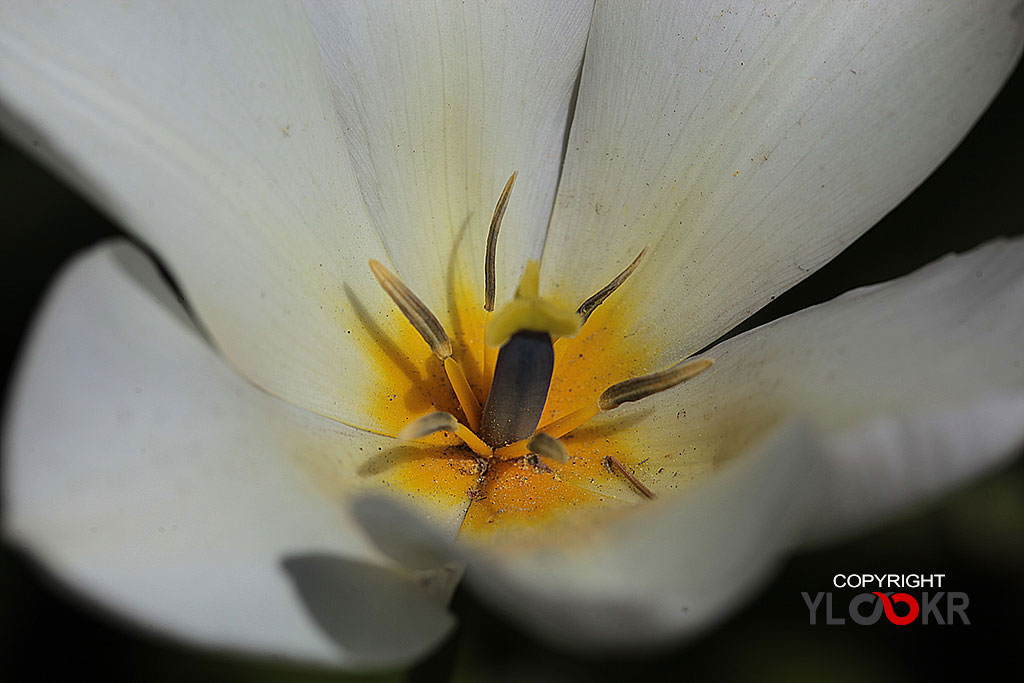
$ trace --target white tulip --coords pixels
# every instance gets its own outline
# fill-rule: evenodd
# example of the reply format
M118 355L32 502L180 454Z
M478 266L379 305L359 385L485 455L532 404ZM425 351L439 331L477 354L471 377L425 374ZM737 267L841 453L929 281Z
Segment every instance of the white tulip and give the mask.
M147 626L196 643L363 668L411 662L444 639L454 623L445 606L464 566L474 592L549 641L576 649L625 648L671 641L712 623L754 590L792 550L856 530L947 489L1013 454L1024 440L1024 240L988 245L883 285L865 288L715 345L702 354L716 363L686 384L601 415L564 439L569 462L480 459L453 437L416 445L395 438L404 425L435 409L464 416L439 363L375 280L366 263L381 260L439 317L474 390L485 399L483 269L487 221L507 176L518 170L497 250L497 302L508 302L529 259L541 260L541 294L572 308L609 282L647 244L645 260L572 339L558 341L559 358L541 425L591 403L605 387L692 356L840 252L915 188L968 132L1021 56L1022 30L1009 2L767 2L726 10L699 2L437 3L5 3L0 9L0 119L6 130L159 255L185 295L186 311L142 251L122 240L97 246L66 267L42 308L13 386L4 434L5 532L75 589Z

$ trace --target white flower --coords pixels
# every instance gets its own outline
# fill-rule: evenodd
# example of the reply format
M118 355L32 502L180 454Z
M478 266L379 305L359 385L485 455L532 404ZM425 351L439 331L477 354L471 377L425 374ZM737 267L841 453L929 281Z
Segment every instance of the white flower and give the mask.
M690 3L412 4L93 3L60 7L6 3L0 11L0 115L7 129L158 253L181 286L201 333L143 254L125 243L100 245L68 266L44 306L20 369L5 430L5 530L69 584L144 624L197 642L364 667L406 661L440 641L453 623L443 607L458 571L437 567L466 517L467 540L454 545L478 594L553 641L579 647L649 645L709 623L754 588L790 549L871 523L999 461L1024 441L1024 242L986 246L885 285L863 289L710 348L715 366L683 387L604 415L566 444L575 458L555 475L520 464L494 468L481 494L473 461L456 448L412 446L388 436L410 419L453 400L435 361L369 274L368 259L384 260L439 314L472 376L482 335L482 262L486 220L507 174L520 172L498 249L498 302L508 300L527 259L542 257L542 290L573 306L607 282L644 244L652 246L641 268L572 341L548 402L553 416L618 380L663 367L696 352L838 253L912 190L966 133L1021 54L1021 27L1008 2L766 3L730 10ZM628 481L599 467L608 453L617 454L660 498L646 502ZM386 490L413 504L415 513L363 494Z

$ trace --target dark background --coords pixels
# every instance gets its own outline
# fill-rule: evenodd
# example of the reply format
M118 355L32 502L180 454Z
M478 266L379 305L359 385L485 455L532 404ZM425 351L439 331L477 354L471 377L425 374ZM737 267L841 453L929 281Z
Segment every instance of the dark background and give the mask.
M777 681L809 680L862 681L972 679L998 662L1016 662L1024 629L1018 624L1024 610L1024 462L1019 455L1011 465L870 534L822 550L793 557L759 597L707 635L661 654L593 663L551 651L482 606L461 588L452 605L462 624L452 641L410 674L393 674L361 680L573 680L608 681L677 678ZM1024 234L1020 201L1024 186L1024 133L1021 122L1024 70L1020 69L962 145L917 191L842 255L747 322L746 328L833 297L849 289L902 275L950 251L963 251L995 237ZM0 545L0 677L18 681L98 677L102 680L191 681L350 681L342 674L258 659L243 659L188 648L147 635L79 603L51 581L25 554ZM73 252L119 231L105 217L13 148L0 140L0 209L3 215L0 323L0 368L4 388L27 325L49 280ZM835 572L943 572L950 588L969 593L971 626L811 626L800 592L828 591ZM836 592L841 606L857 591Z

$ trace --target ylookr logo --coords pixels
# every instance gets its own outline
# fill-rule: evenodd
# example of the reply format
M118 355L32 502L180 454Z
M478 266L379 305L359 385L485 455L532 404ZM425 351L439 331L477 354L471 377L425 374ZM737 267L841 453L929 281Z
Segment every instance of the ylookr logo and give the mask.
M971 625L967 613L969 598L965 592L935 591L941 587L946 574L835 574L832 584L837 588L862 588L868 591L855 593L843 609L844 599L834 600L832 591L816 593L813 597L807 592L800 593L809 610L809 625L844 625L850 622L860 625L876 625L883 617L891 624L902 626L917 622L921 625L952 625L956 623ZM917 589L926 587L931 590L909 593L882 589Z

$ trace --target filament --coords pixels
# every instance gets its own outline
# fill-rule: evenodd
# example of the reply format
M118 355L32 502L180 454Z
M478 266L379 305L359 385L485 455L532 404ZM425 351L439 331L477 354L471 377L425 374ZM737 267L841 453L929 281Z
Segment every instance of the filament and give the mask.
M415 441L435 433L445 431L453 433L478 455L489 458L493 453L492 449L483 442L470 429L458 422L454 416L449 413L439 411L425 415L410 423L397 435L399 439Z

